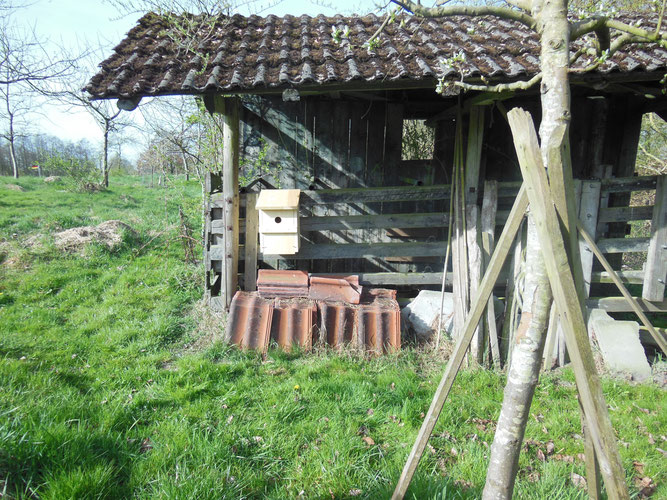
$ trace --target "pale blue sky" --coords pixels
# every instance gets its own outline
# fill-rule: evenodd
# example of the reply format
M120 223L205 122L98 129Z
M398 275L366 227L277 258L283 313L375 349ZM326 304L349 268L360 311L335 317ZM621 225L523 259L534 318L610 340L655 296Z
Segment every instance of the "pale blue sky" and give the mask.
M49 39L53 51L56 43L76 50L77 47L94 47L103 44L107 45L103 57L110 55L112 47L120 41L126 32L134 26L140 14L121 16L116 8L101 0L38 0L27 8L18 10L12 18L18 23L33 27L42 39ZM45 105L41 107L44 115L34 118L35 125L33 132L41 132L76 141L85 138L96 144L101 143L101 133L94 121L85 111L67 111L61 107ZM376 10L376 3L372 0L345 0L316 2L307 0L283 0L266 9L267 2L260 0L255 3L246 5L240 12L247 15L249 10L258 11L263 15L271 13L279 15L289 14L296 15L304 14L315 15L322 13L331 15L337 12L344 14L357 13L364 13ZM327 4L336 4L336 9L323 7ZM132 155L136 156L138 147L133 147ZM136 119L140 120L139 113L134 113Z

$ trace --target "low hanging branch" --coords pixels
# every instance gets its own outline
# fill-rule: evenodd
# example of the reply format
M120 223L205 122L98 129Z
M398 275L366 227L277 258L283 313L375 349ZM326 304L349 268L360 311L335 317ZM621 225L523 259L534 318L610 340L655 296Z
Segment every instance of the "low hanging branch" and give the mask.
M536 29L536 20L524 11L503 7L488 5L457 5L429 8L413 2L409 0L390 0L394 3L400 6L407 11L419 17L445 17L458 15L474 17L488 15L511 20L517 21L532 29Z

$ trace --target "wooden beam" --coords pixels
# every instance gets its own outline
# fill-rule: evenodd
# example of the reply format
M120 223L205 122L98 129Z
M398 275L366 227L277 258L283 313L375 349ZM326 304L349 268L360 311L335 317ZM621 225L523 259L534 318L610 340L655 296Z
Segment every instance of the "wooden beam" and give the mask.
M594 234L598 223L598 210L600 201L601 183L598 181L580 181L581 187L581 194L579 206L579 222L589 233ZM594 255L592 250L582 238L579 242L579 251L583 274L583 281L585 296L589 297L592 274Z
M648 251L650 238L646 237L642 237L640 238L606 238L598 240L597 244L600 250L604 253L615 253L638 252Z
M493 250L495 228L496 224L497 198L497 181L489 180L484 183L483 201L481 215L481 232L483 256L483 270L485 270ZM487 314L485 324L485 337L488 338L493 365L497 370L501 369L499 343L496 321L494 298L492 293L489 299L487 306Z
M587 425L591 435L609 498L629 498L625 475L598 375L596 371L582 309L566 247L568 242L564 240L543 162L531 115L518 107L507 113L521 170L526 183L531 210L539 235L546 267L574 371L577 387L585 413Z
M639 220L651 220L653 213L653 206L631 206L629 207L608 207L599 210L599 222L603 223L614 222L625 222ZM592 181L581 181L587 183Z
M665 295L665 282L667 279L667 175L663 175L658 178L656 190L656 194L651 227L651 235L645 270L645 280L642 292L642 297L647 300L654 301L659 301L664 299Z
M476 328L482 316L496 281L511 249L512 245L523 219L527 206L526 190L522 187L518 193L506 225L500 236L495 250L490 260L489 265L478 289L478 294L473 303L456 346L434 395L430 406L401 474L392 496L393 500L403 499L421 458L424 450L465 356Z
M249 193L247 196L244 251L245 256L244 265L244 290L249 291L255 291L257 287L257 265L258 243L258 212L255 207L258 196L258 193Z
M469 292L468 297L475 297L482 273L482 251L480 243L480 229L479 212L477 201L479 196L480 172L482 157L482 145L484 136L485 108L481 106L473 106L470 111L465 170L465 181L464 185L465 193L465 239L467 247L468 265L468 282ZM484 341L483 328L477 327L471 346L471 357L479 364L483 363L484 347Z
M237 98L224 98L223 127L223 168L222 185L224 202L223 209L223 218L225 226L224 241L224 254L221 259L223 263L223 294L225 307L229 307L232 297L237 289L238 279L239 233L238 227L239 213L239 106Z

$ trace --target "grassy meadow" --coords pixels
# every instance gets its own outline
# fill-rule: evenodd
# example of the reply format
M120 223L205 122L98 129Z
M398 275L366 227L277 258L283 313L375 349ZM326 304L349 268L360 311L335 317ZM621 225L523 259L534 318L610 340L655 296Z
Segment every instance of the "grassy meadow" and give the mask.
M399 354L373 359L325 350L309 353L270 351L266 359L227 347L219 341L224 324L202 307L202 267L186 263L178 233L180 205L191 224L195 239L200 233L200 188L197 182L173 181L167 186L150 187L148 180L137 177L112 177L110 190L95 193L73 192L61 184L47 184L37 178L0 178L0 497L57 499L106 498L270 498L274 499L389 498L444 367L442 356L408 346ZM471 370L460 373L408 495L411 499L480 497L504 384L503 374ZM556 499L587 498L576 475L585 476L577 399L572 372L568 369L542 377L532 409L515 493L517 498ZM667 498L667 422L665 390L653 384L635 385L607 378L603 384L633 497ZM91 244L81 252L64 252L55 246L53 236L57 231L118 218L132 227L115 250ZM6 186L20 185L23 192Z

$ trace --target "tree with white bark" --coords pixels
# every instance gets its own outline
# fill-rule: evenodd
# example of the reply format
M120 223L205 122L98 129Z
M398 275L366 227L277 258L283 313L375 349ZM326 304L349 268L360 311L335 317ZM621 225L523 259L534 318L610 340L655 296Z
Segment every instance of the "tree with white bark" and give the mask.
M561 180L557 184L567 186L562 180L572 176L567 139L571 114L569 77L574 62L581 57L589 57L592 61L582 71L594 70L608 58L628 44L656 44L667 49L667 34L661 30L666 1L659 2L659 17L656 30L650 31L624 23L613 17L614 11L594 13L584 18L568 18L568 0L505 0L504 5L451 5L447 0L438 2L438 6L430 8L408 0L390 0L402 9L418 17L437 18L452 16L493 16L521 23L538 33L541 45L540 71L530 80L492 86L471 84L464 81L442 81L439 86L455 85L465 90L495 90L524 89L540 84L542 119L539 130L543 162L551 179ZM483 497L487 499L506 499L512 497L519 456L533 395L537 383L553 296L539 242L534 229L529 227L527 277L523 295L524 307L513 348L502 407L493 444ZM581 287L581 268L576 244L571 244L571 259L575 280L581 293L580 301L583 309L583 291ZM590 34L595 34L595 43L571 54L571 43ZM570 228L570 234L564 236L567 241L576 241L576 228ZM616 494L627 498L622 482ZM572 200L574 193L565 191L563 197ZM577 4L585 9L590 3L583 0Z

